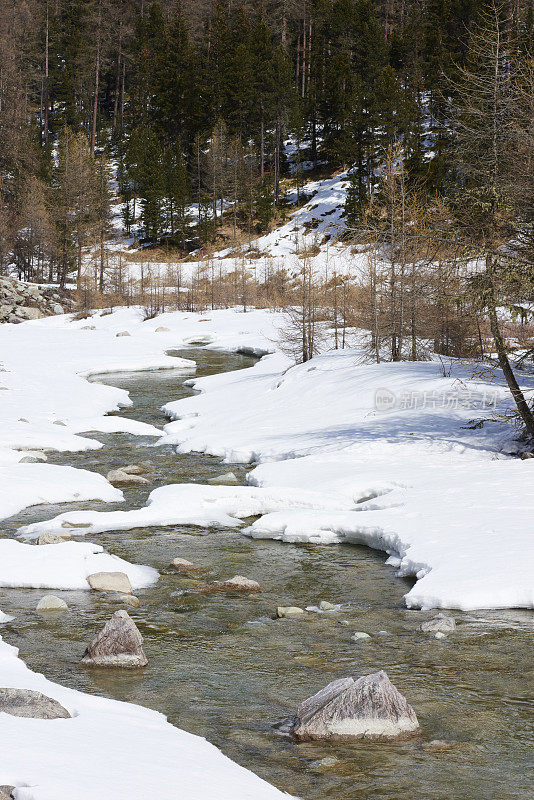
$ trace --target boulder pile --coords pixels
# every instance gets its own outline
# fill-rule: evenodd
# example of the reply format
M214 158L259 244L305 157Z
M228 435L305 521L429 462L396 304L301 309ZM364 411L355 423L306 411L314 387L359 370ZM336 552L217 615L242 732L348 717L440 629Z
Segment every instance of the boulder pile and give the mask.
M75 303L69 292L56 286L43 286L36 284L22 282L12 278L0 277L0 323L18 323L57 314L69 313L74 309Z

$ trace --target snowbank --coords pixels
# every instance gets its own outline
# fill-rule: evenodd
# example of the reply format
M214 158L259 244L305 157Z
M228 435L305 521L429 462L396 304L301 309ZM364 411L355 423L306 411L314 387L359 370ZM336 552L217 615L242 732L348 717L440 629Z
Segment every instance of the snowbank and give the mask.
M177 795L192 800L281 800L288 797L252 773L234 763L204 739L175 728L161 714L139 706L80 693L60 686L29 670L17 656L17 650L0 640L0 674L3 687L26 688L39 691L61 703L71 714L71 719L41 720L1 714L2 740L2 756L0 760L0 785L16 785L15 800L92 800L96 798L112 798L116 800L146 800L149 796L161 800L175 800Z

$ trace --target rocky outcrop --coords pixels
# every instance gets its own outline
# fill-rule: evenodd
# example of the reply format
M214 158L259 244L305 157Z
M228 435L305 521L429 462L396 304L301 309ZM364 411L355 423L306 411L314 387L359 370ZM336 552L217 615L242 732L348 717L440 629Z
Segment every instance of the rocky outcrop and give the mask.
M200 589L201 592L209 593L210 592L233 592L244 593L257 592L261 591L261 587L259 583L243 576L234 576L234 577L225 581L218 581L208 584Z
M117 592L123 594L132 594L132 589L128 574L120 572L99 572L91 574L87 577L88 583L93 590L103 592Z
M11 688L0 688L0 712L19 717L46 719L70 718L69 712L58 702L35 690Z
M135 624L126 611L121 610L114 613L111 618L88 646L82 659L82 663L90 666L105 667L135 668L145 667L148 662L142 647L143 639Z
M355 680L351 676L333 681L317 693L299 705L291 733L299 740L332 739L360 739L364 738L383 739L404 738L419 732L419 724L414 710L391 682L384 670Z
M43 286L36 284L26 283L7 277L0 277L0 322L18 323L51 315L71 312L75 306L75 302L68 291L63 290L56 286Z

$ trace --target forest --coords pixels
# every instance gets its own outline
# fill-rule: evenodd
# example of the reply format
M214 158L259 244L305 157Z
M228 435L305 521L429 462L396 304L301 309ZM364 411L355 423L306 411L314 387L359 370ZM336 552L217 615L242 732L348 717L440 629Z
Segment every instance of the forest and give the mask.
M504 307L515 322L512 344L524 360L532 357L531 305L534 289L534 6L530 0L495 3L478 0L267 0L261 3L122 0L28 0L3 4L0 13L0 271L32 280L81 283L85 250L91 245L95 267L94 289L101 293L110 288L106 243L112 233L111 199L119 194L123 231L129 235L135 224L138 243L147 249L163 246L178 259L246 241L274 228L287 215L287 186L293 187L299 204L305 178L347 172L349 185L337 237L369 253L366 274L353 281L311 278L304 255L300 281L290 281L284 269L254 291L261 304L299 302L297 348L304 360L316 352L315 317L333 314L337 340L337 323L363 325L370 331L370 349L379 361L386 340L391 360L423 358L430 345L439 353L482 357L493 350L512 379L507 353L512 345L499 328L498 309ZM234 275L234 303L249 277ZM525 400L518 397L525 423L534 428ZM213 286L199 278L199 286L213 300ZM231 303L233 293L223 286L219 292Z

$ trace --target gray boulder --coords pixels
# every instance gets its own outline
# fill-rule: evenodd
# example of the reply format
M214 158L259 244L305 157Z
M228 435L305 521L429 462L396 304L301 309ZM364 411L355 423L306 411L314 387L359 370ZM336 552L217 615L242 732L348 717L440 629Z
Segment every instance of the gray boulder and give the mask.
M15 716L32 718L47 719L70 718L69 712L58 702L37 691L27 689L7 688L0 688L0 711Z
M419 725L415 712L391 682L384 670L355 680L351 676L333 681L317 693L300 704L291 733L299 740L332 739L393 739L404 738L419 732Z
M142 648L143 639L138 629L126 611L120 610L115 612L111 618L88 646L82 659L82 663L90 666L105 667L135 668L145 667L148 661Z
M422 632L434 634L432 635L442 634L446 635L452 632L456 629L455 619L442 613L439 613L431 619L421 624L420 628Z

